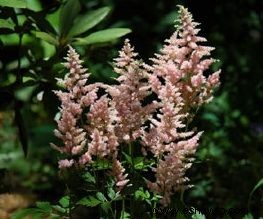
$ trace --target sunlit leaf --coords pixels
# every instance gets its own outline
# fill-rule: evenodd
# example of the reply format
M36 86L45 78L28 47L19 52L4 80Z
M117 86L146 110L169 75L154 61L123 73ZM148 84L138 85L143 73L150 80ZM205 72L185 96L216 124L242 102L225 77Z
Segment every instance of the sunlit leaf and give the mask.
M100 201L94 197L92 196L88 196L90 197L86 197L80 200L77 204L83 205L89 207L94 207L100 204L102 202Z
M3 6L17 8L25 8L27 7L27 3L26 0L0 0L0 6Z
M70 197L69 196L65 196L63 197L59 200L59 204L64 208L65 208L69 207L70 201Z
M69 35L71 36L75 36L83 33L87 31L98 24L99 23L107 16L110 11L110 8L108 7L104 7L87 13L83 15L77 17L72 28L71 29Z
M15 25L12 21L11 19L0 19L0 28L5 28L9 29L14 30Z
M29 208L27 209L23 209L16 212L11 216L11 219L23 219L27 216L42 218L40 216L44 215L43 214L43 212L41 210L33 208Z
M36 206L42 210L46 212L51 212L52 208L51 204L48 202L36 202Z
M196 213L192 215L192 219L206 219L206 218L202 213L198 212L196 212Z
M120 217L120 219L130 219L131 218L129 213L124 211L122 211Z
M99 200L102 202L107 201L107 200L103 193L99 192L96 194L96 196L98 199Z
M96 180L94 176L93 176L88 172L83 175L83 176L86 182L92 183L96 183Z
M57 45L56 46L59 44L55 37L54 37L48 33L44 32L35 31L34 34L35 32L36 37L41 39L53 45Z
M98 43L103 43L112 41L127 34L131 32L131 30L127 28L109 28L111 29L107 29L95 32L84 38L77 38L75 44L78 45L86 45Z
M59 205L53 205L52 208L57 211L63 213L64 213L68 210L64 208Z
M26 0L27 4L27 8L34 11L38 11L42 10L42 8L41 4L39 0Z
M108 191L108 196L111 200L115 200L113 199L117 196L116 195L115 191L111 188L109 188Z

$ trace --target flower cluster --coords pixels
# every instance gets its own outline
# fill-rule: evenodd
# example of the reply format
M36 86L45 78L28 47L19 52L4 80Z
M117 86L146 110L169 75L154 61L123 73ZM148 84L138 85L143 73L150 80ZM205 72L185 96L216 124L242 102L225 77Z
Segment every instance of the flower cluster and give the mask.
M205 38L197 36L199 29L196 29L197 23L192 21L192 16L185 7L180 6L177 30L167 42L161 50L161 54L155 54L155 58L151 59L154 64L145 66L149 73L149 81L152 91L157 94L159 100L160 100L155 117L150 119L151 123L149 131L143 131L142 140L142 145L147 149L151 151L154 156L158 158L159 162L154 170L156 173L156 182L148 182L148 186L154 191L163 195L162 201L163 206L169 204L172 192L184 188L184 185L188 178L184 177L186 171L190 166L192 159L187 158L194 154L198 145L198 140L202 132L196 134L192 131L187 131L187 125L190 121L193 115L189 114L191 108L198 107L204 103L211 101L214 88L219 85L219 75L220 71L215 72L207 78L203 74L215 60L207 57L214 48L198 44L201 42L206 42Z
M198 145L198 141L202 133L188 130L188 125L193 116L190 109L199 107L203 104L211 101L213 89L219 85L219 76L220 70L211 74L206 78L205 73L216 60L209 58L211 52L214 48L202 45L207 39L198 36L197 22L193 22L192 16L185 7L180 6L177 29L158 54L151 60L153 64L146 64L137 58L137 54L127 39L115 62L115 72L119 74L116 80L116 85L109 85L98 83L87 85L87 80L89 75L81 65L78 54L70 46L65 65L69 70L68 75L60 82L64 84L66 91L54 91L61 101L60 118L54 134L64 142L62 147L52 144L53 147L62 153L67 154L67 159L59 160L59 168L67 168L73 165L88 165L98 158L108 159L112 164L110 174L114 177L117 187L120 191L129 181L128 176L122 163L120 157L121 152L120 145L130 145L136 141L141 143L143 155L151 154L157 162L153 170L156 179L154 182L147 180L147 184L150 190L163 196L161 202L166 207L170 202L170 198L174 191L188 187L186 183L188 179L185 175L186 170L190 168L194 154ZM157 97L152 102L146 99L151 96ZM98 94L98 89L103 89L103 94Z

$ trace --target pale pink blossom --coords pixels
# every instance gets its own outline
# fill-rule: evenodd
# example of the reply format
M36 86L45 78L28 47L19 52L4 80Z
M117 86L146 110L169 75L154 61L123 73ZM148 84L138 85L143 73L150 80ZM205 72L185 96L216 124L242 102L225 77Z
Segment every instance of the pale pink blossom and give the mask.
M194 115L188 114L189 110L193 107L199 106L207 102L211 101L213 89L218 86L219 80L219 71L206 78L204 74L216 60L208 57L214 48L200 45L200 42L206 42L205 38L197 36L199 29L197 29L198 23L193 22L191 14L184 7L180 6L177 30L166 43L162 49L160 54L156 54L152 59L153 65L144 65L147 71L150 72L149 81L152 91L156 93L160 101L158 104L157 112L153 118L150 118L150 127L146 127L142 129L141 143L144 146L143 151L144 155L148 150L158 159L157 167L152 170L156 173L156 182L147 181L148 187L153 191L162 195L161 203L166 206L170 203L170 197L176 191L188 187L187 183L188 179L185 175L186 170L191 166L192 159L188 159L189 155L193 156L196 150L201 133L194 134L194 132L187 130L186 124L191 121Z
M65 159L66 160L61 160L58 162L59 166L60 169L67 168L71 167L74 163L74 160L73 159L69 160Z
M160 86L160 82L158 82L158 78L162 78L166 83L168 81L177 87L182 98L182 102L186 105L182 109L183 112L187 112L190 108L199 106L212 99L212 93L219 80L218 73L213 74L207 78L203 75L216 60L209 58L211 51L215 48L199 44L206 41L206 39L197 35L200 29L196 28L199 24L193 21L191 13L184 7L180 6L179 9L179 16L177 30L169 39L164 42L168 43L161 49L160 54L156 54L154 59L152 57L153 65L145 65L146 69L156 76L150 76L150 82L154 91L158 90Z
M136 59L137 53L134 52L134 48L130 46L129 40L126 40L122 49L119 53L119 57L115 59L115 70L119 75L116 80L120 83L107 89L112 98L115 108L117 111L118 122L116 124L115 128L115 132L120 142L133 142L140 129L142 125L149 117L155 108L156 102L153 102L142 107L142 101L150 94L150 87L147 81L147 73L143 67L143 63ZM144 79L147 82L143 82Z
M62 146L58 146L52 143L51 146L62 153L66 153L68 156L79 154L82 152L85 147L87 142L86 135L86 131L78 125L79 121L81 118L83 111L83 105L88 106L92 104L97 98L96 92L98 85L86 85L87 79L89 75L86 71L81 64L82 62L79 58L79 56L73 48L69 47L68 53L66 58L67 62L63 64L68 68L69 72L64 79L59 81L65 85L66 91L56 91L54 92L59 98L61 102L61 106L60 110L61 116L57 121L58 127L54 132L56 136L62 140L63 144Z
M113 159L112 165L112 169L110 174L114 177L116 182L116 186L118 187L118 190L122 190L125 185L129 182L129 179L127 179L128 174L124 174L125 170L123 166L122 165L119 160L115 159Z

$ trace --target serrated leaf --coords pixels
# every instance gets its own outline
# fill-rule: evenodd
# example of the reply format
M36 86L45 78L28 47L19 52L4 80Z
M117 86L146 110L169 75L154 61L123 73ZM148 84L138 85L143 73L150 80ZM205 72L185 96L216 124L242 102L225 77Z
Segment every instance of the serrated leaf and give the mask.
M127 28L110 28L108 29L107 29L95 32L91 34L84 38L76 38L76 42L73 42L77 45L86 45L98 43L103 43L112 41L127 34L131 32L131 30Z
M150 194L149 191L146 190L145 193L145 198L148 199L150 198Z
M96 183L96 180L94 176L93 176L88 172L84 174L83 177L86 182Z
M12 213L11 219L22 219L28 215L29 215L29 214L31 210L29 209L23 209L18 211L16 211L13 215Z
M100 201L94 197L92 196L88 196L90 197L86 197L80 200L80 202L79 200L77 204L83 205L89 207L94 207L100 204L102 202Z
M42 219L44 214L44 213L39 212L35 212L32 216L31 214L31 219Z
M51 207L53 208L53 209L59 212L63 213L67 212L65 211L67 210L58 205L55 205Z
M80 4L78 0L67 0L65 4L62 6L59 19L60 22L59 29L61 36L66 36L73 25L74 20L80 10Z
M120 219L130 219L131 218L129 213L124 211L122 211L120 217Z
M103 202L101 205L102 208L104 212L108 213L108 212L110 208L110 203L108 202Z
M52 208L51 204L48 202L36 202L36 206L40 209L48 213L51 212Z
M138 199L142 198L143 200L145 197L145 196L144 192L140 190L136 190L135 193L135 198Z
M196 213L192 215L192 219L206 219L206 218L202 213L198 212L196 212Z
M34 32L36 37L41 39L53 45L57 46L59 43L57 39L48 33L44 32L36 31Z
M97 191L96 196L98 199L99 200L102 202L108 201L107 200L103 193L99 192L98 193Z
M0 28L5 28L9 29L14 30L15 25L11 19L0 19Z
M76 18L73 26L70 31L69 36L76 36L83 33L87 31L98 24L99 23L107 16L110 11L110 8L108 7L104 7L93 11L91 11L83 15L79 16Z
M144 161L143 163L144 158L142 157L137 157L133 160L134 166L134 168L137 169L142 169L146 166L144 166Z
M43 214L39 209L29 208L27 209L23 209L18 211L13 214L12 213L11 219L23 219L27 216L31 216Z
M111 188L109 188L108 191L108 196L111 200L115 200L113 199L117 196L116 195L115 191Z
M132 164L132 160L131 156L127 154L124 152L123 151L123 156L124 154L125 158L128 162L128 163Z
M69 196L65 196L63 197L59 200L59 204L64 208L65 208L69 207L70 201L70 197Z
M15 8L25 8L27 7L27 3L26 0L0 0L0 6L10 7Z

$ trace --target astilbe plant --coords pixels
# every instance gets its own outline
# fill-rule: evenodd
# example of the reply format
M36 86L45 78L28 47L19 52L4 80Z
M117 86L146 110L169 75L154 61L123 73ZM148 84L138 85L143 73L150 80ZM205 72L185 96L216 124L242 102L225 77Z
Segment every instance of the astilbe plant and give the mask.
M202 133L187 129L189 124L193 118L193 109L197 109L203 104L212 100L212 92L219 84L219 76L220 70L207 77L204 74L216 60L209 57L211 52L214 48L202 45L207 40L197 35L199 31L197 22L193 22L192 16L185 7L180 6L178 19L175 33L165 43L159 54L151 59L152 64L146 64L137 58L137 54L127 39L114 64L114 70L119 75L116 79L117 85L109 85L98 83L87 85L88 75L81 65L81 60L73 48L69 47L65 65L70 70L64 80L59 81L65 85L66 91L55 91L61 102L60 112L62 117L57 121L58 127L55 131L55 135L62 140L62 146L52 145L55 149L66 155L66 158L59 161L59 168L88 167L97 159L107 159L110 164L108 173L115 179L115 185L117 190L121 191L132 181L123 161L122 150L132 149L140 143L140 150L145 158L150 156L156 161L149 170L155 175L155 181L147 180L143 181L151 191L161 196L161 205L166 206L170 203L172 194L176 191L190 187L186 181L190 180L185 176L186 170L190 168ZM155 97L154 101L149 101L149 97Z

